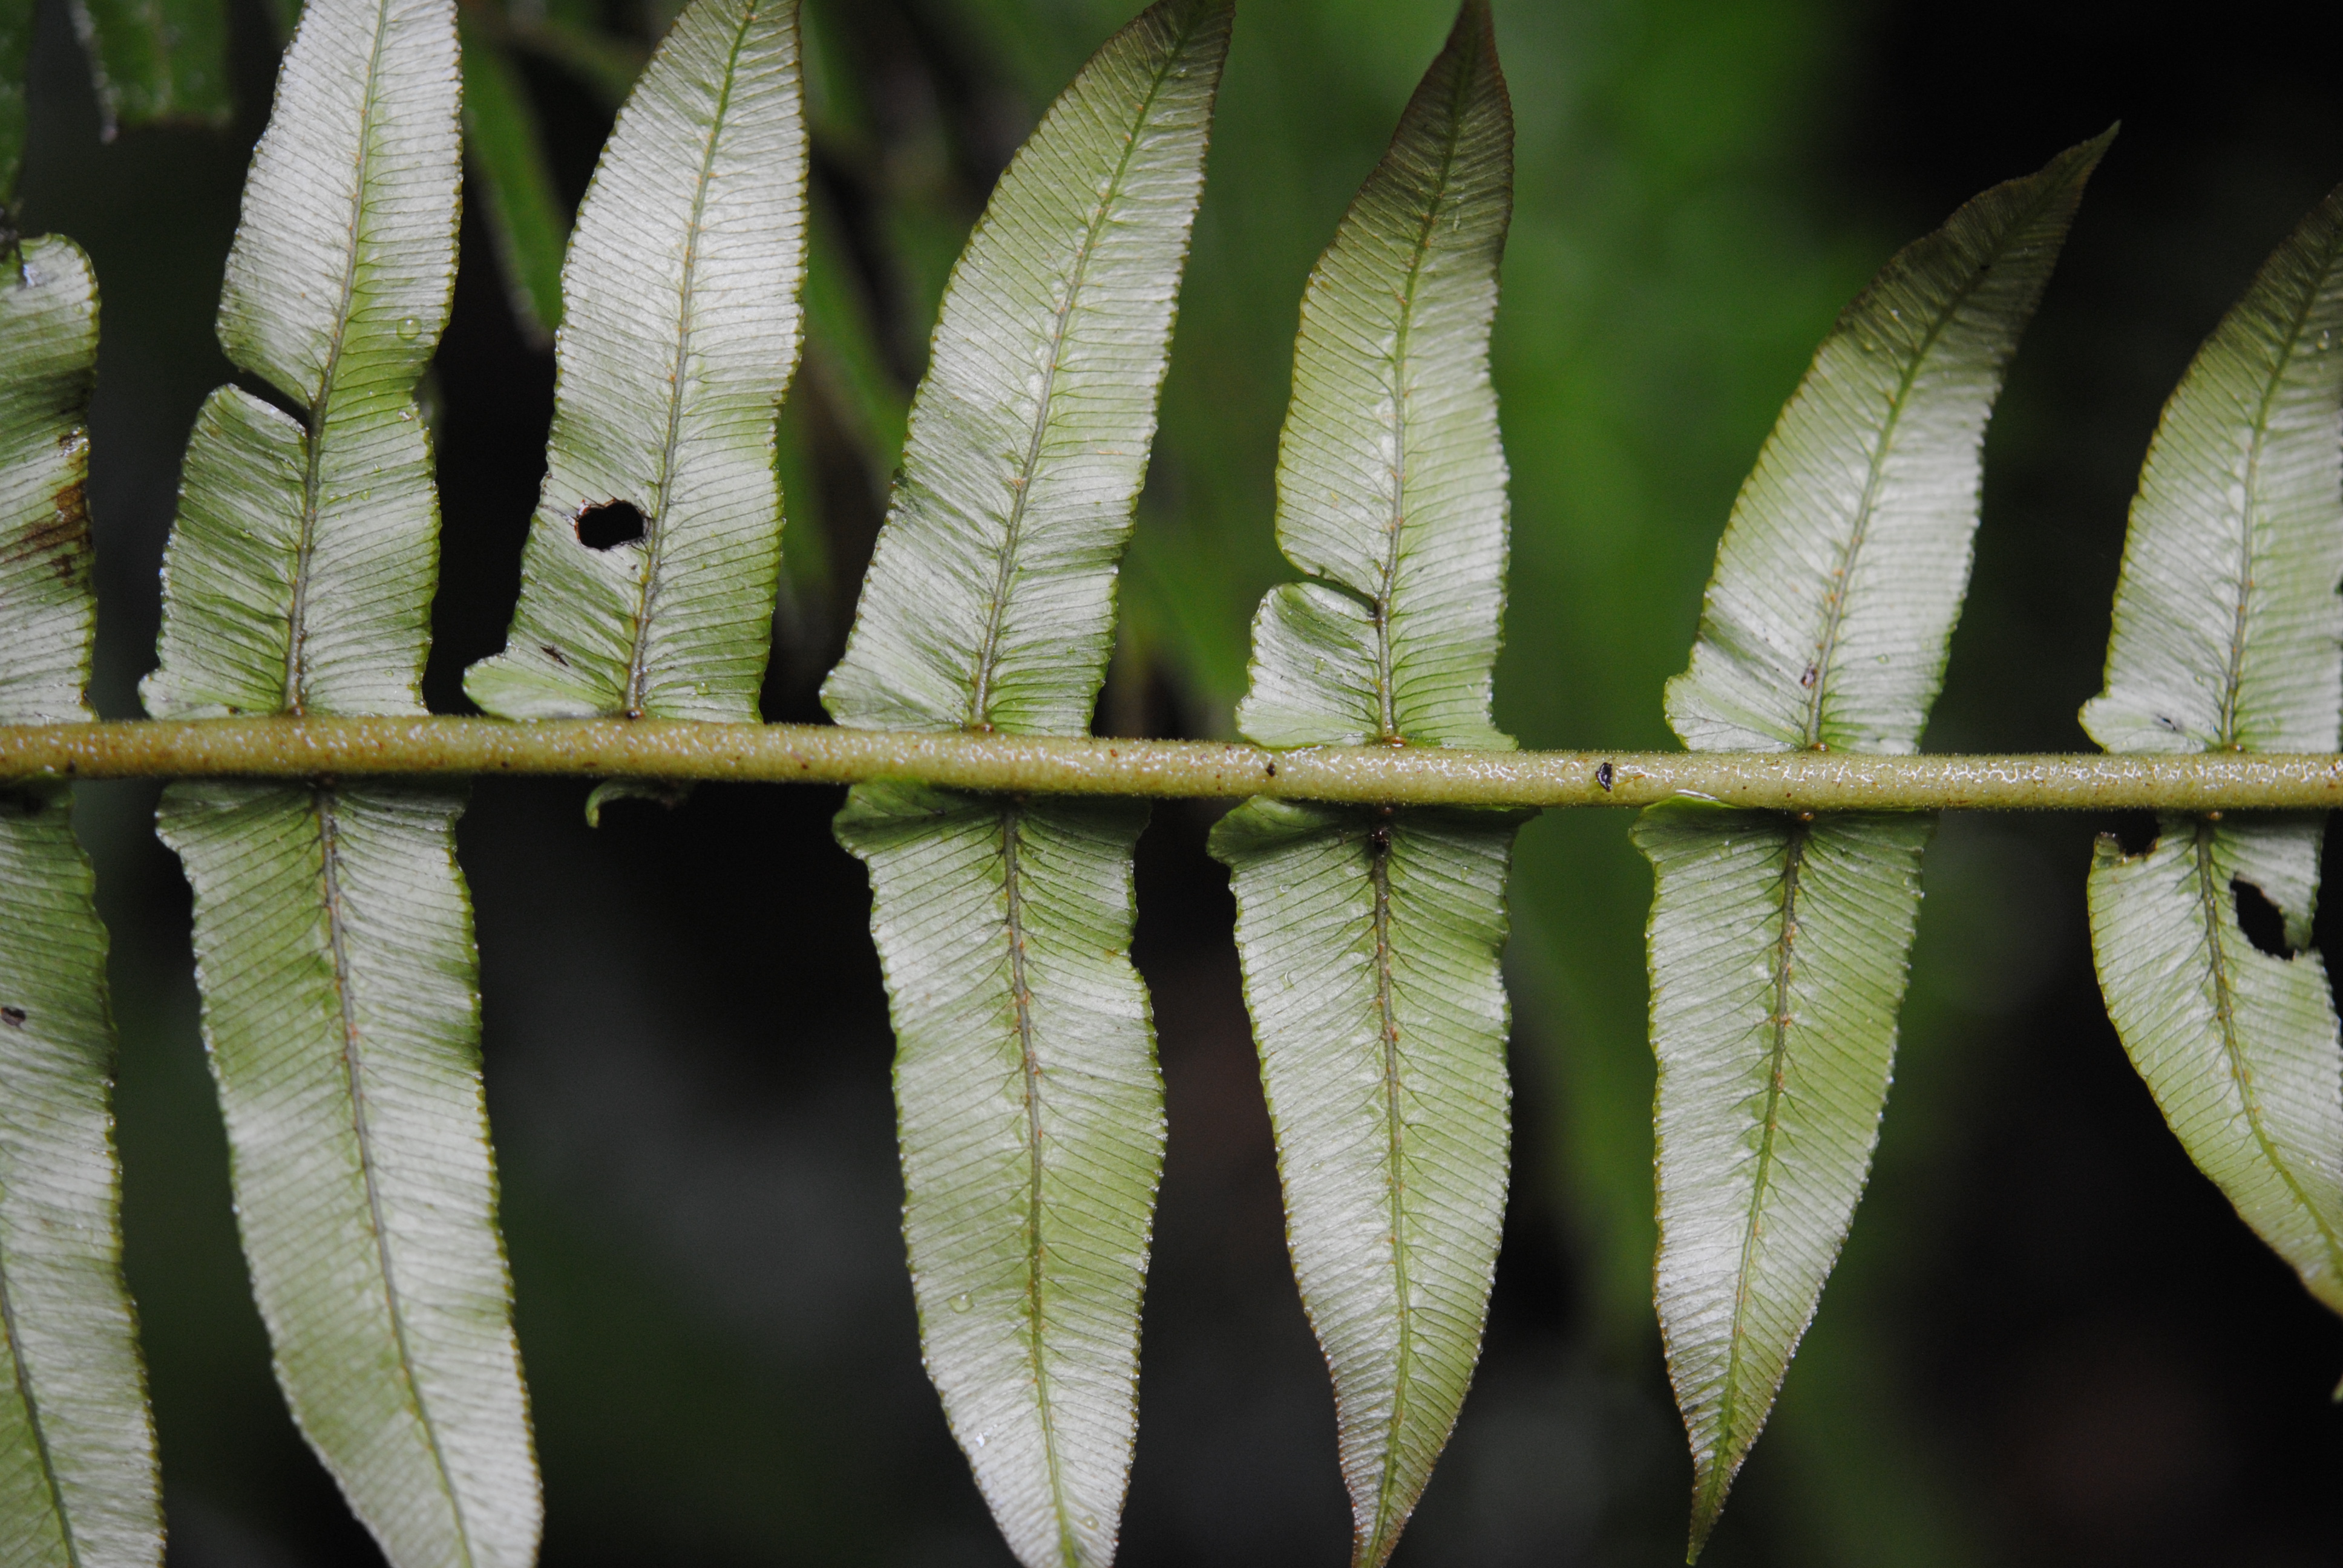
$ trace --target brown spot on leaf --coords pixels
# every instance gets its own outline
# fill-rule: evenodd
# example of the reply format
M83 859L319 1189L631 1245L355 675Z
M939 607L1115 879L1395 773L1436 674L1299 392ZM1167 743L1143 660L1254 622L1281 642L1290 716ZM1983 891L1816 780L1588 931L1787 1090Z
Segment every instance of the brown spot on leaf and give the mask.
M85 567L90 552L90 530L84 482L78 477L54 492L51 513L22 534L5 557L0 557L0 566L48 559L61 578L71 578Z

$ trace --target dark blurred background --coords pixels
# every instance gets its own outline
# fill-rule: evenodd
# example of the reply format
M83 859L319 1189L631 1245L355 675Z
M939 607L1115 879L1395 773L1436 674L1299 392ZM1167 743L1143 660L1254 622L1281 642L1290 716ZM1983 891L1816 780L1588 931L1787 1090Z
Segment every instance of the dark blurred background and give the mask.
M1519 196L1495 355L1513 478L1515 556L1500 718L1530 746L1668 747L1658 689L1683 664L1716 538L1740 477L1833 315L1889 253L1979 190L2122 118L1993 427L1976 581L1931 748L2081 749L2074 710L2096 688L2127 503L2161 399L2260 259L2343 169L2343 14L2331 5L2145 13L2061 0L1498 0L1500 33L1520 123ZM829 838L836 790L705 787L680 810L628 805L588 831L581 784L491 782L478 789L461 840L479 907L489 1100L548 1507L548 1564L1007 1564L922 1374L900 1247L885 1018L860 871ZM2081 901L2094 819L1956 816L1942 825L1877 1171L1835 1280L1707 1559L1716 1565L2338 1563L2343 1335L2192 1171L2126 1062L2096 997ZM1648 1301L1652 1223L1642 921L1650 885L1621 812L1553 813L1523 831L1513 889L1519 1161L1485 1357L1453 1444L1397 1558L1402 1564L1654 1564L1680 1560L1688 1473ZM1225 733L1257 595L1277 578L1271 480L1302 280L1451 19L1447 0L1244 0L1101 728L1126 735ZM1339 1565L1348 1543L1328 1387L1287 1273L1270 1140L1239 996L1224 875L1202 853L1208 809L1164 805L1141 849L1139 960L1155 992L1171 1119L1123 1563ZM791 569L766 711L803 720L842 638L942 279L990 183L1048 98L1136 0L805 0L829 310L782 425ZM375 1562L281 1409L234 1238L222 1135L196 1035L183 880L150 833L154 785L84 786L81 815L114 936L128 1264L151 1362L176 1568ZM232 133L133 131L105 146L65 5L43 0L24 216L91 250L106 297L92 487L101 556L100 709L135 714L181 446L200 397L229 374L209 324L247 151L264 116L280 21L264 0L238 0ZM516 327L475 199L439 381L446 563L429 695L458 712L461 667L500 646L549 414L552 360ZM626 65L666 24L655 0L512 0L501 20L600 29L604 55L519 51L565 203L582 194Z

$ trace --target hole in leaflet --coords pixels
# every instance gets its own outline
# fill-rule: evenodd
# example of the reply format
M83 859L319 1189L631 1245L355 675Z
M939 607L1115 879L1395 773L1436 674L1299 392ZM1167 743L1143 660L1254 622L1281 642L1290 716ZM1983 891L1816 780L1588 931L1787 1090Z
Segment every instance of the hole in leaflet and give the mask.
M613 500L586 507L577 514L574 526L579 541L589 548L605 552L620 545L638 542L646 538L647 523L639 508L628 501Z
M2158 837L2157 819L2153 811L2139 809L2115 812L2108 829L2117 839L2123 853L2127 857L2137 857L2146 853L2153 848Z
M2236 900L2237 922L2243 933L2258 950L2274 957L2290 960L2296 952L2287 942L2283 913L2258 887L2241 879L2233 879L2231 886Z

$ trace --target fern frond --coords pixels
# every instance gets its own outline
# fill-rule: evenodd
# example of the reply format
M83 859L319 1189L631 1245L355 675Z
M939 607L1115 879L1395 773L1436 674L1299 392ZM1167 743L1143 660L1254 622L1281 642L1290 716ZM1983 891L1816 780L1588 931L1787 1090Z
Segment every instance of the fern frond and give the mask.
M1223 819L1211 846L1232 870L1246 990L1275 1131L1295 1275L1332 1373L1358 1565L1377 1568L1392 1553L1457 1418L1479 1351L1502 1226L1509 1153L1503 887L1517 817L1501 813L1254 802ZM1486 5L1471 0L1412 98L1383 158L1362 188L1306 287L1279 470L1279 544L1313 580L1271 590L1255 620L1251 687L1237 713L1247 738L1274 747L1366 743L1511 748L1490 718L1507 557L1506 473L1487 360L1499 266L1512 205L1513 123Z
M564 305L547 476L524 550L522 591L505 650L468 671L466 691L488 712L515 719L612 716L753 721L767 661L780 561L781 499L774 472L775 417L798 358L805 238L805 157L794 0L694 0L652 59L622 112L578 215L563 275ZM599 536L597 520L626 523Z
M2323 199L2276 253L2201 349L2166 408L2141 476L2117 592L2105 690L2082 710L2084 726L2108 750L2147 753L2334 751L2343 717L2343 189ZM2318 888L2323 817L2228 819L2165 814L2155 848L2137 858L2103 838L2089 879L2094 946L2103 993L2127 1052L2192 1158L2323 1303L2343 1313L2343 1049L2326 971L2308 935ZM2288 957L2258 950L2240 929L2237 902L2249 887L2281 910Z
M898 1042L896 1082L906 1185L906 1233L928 1363L951 1425L1007 1539L1028 1568L1102 1565L1111 1559L1133 1436L1138 1312L1164 1132L1147 999L1127 954L1133 914L1130 859L1144 809L864 786L838 819L840 841L868 863ZM1064 92L1003 176L954 273L910 418L908 447L844 658L823 688L829 711L845 727L1074 735L1086 731L1112 638L1113 586L1146 466L1231 15L1227 0L1162 0L1107 42Z
M1658 879L1649 930L1660 1235L1654 1281L1668 1362L1695 1460L1692 1555L1705 1543L1814 1312L1865 1183L1892 1068L1896 1027L1920 895L1918 868L1932 819L1778 817L1665 805L1650 812L1635 834ZM1769 437L1727 523L1689 668L1666 688L1670 722L1692 749L1908 753L1916 750L1967 584L1979 496L1982 435L2005 373L2109 133L1967 203L1941 229L1898 254L1842 316Z
M446 786L180 784L166 790L157 822L195 888L195 938L204 1032L227 1126L240 1230L279 1378L297 1421L395 1567L522 1568L536 1553L540 1506L501 1249L479 1072L475 947L452 833L463 797ZM166 556L161 665L141 687L155 714L417 715L437 564L437 505L415 386L446 324L454 274L459 166L457 23L450 0L311 0L281 69L276 110L256 154L219 309L222 346L295 411L231 386L212 394L189 442L178 517Z
M71 829L71 786L42 783L0 789L0 1560L45 1568L126 1568L160 1562L163 1536L155 1446L133 1314L121 1271L120 1179L111 1114L115 1044L106 972L107 939L94 905L91 868ZM87 411L97 351L97 285L86 257L69 240L45 236L0 260L0 722L64 725L92 719L85 698L95 621L87 507Z

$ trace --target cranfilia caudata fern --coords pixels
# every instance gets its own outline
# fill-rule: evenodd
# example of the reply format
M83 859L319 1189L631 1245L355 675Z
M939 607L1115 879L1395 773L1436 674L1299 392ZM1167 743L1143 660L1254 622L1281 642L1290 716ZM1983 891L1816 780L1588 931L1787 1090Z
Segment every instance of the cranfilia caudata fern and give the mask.
M1162 1095L1147 996L1127 954L1134 917L1131 850L1147 818L1143 806L863 786L837 819L840 841L870 868L873 933L886 974L898 1043L895 1080L906 1195L904 1225L927 1363L956 1435L1011 1546L1028 1567L1093 1568L1112 1559L1135 1423L1139 1305L1163 1145ZM1145 471L1232 15L1227 0L1161 0L1104 45L1061 95L1002 176L947 289L895 490L844 658L823 689L830 712L843 726L1052 735L1085 733L1111 644L1115 577Z
M795 0L695 0L669 34L624 106L580 211L564 268L555 411L543 488L523 554L523 589L505 651L468 672L466 691L488 712L515 719L606 716L752 722L766 667L780 562L782 501L774 470L775 418L798 357L805 245L805 153Z
M2084 725L2107 749L2124 752L2331 752L2343 721L2343 190L2326 197L2278 249L2202 348L2167 407L2142 472L2116 597L2105 691L2084 709ZM2327 969L2309 945L2325 823L2323 815L2232 819L2217 813L2162 815L2154 848L2134 856L2103 837L2088 880L2094 949L2106 1002L2131 1059L2190 1156L2324 1304L2343 1313L2343 1053ZM2240 926L2238 901L2258 895L2281 913L2284 952L2258 949Z
M446 784L184 782L166 790L158 823L192 883L203 1030L226 1123L240 1231L279 1378L297 1423L396 1567L504 1568L534 1559L540 1511L485 1125L471 914L452 839L463 795ZM185 459L178 518L166 553L161 664L141 689L155 715L416 715L436 571L437 513L428 441L412 392L447 320L454 272L459 165L458 47L452 0L312 0L282 65L274 115L256 153L218 311L222 347L285 404L225 386L204 404Z
M1670 1369L1695 1460L1692 1553L1705 1542L1815 1310L1865 1180L1891 1075L1896 1020L1917 914L1921 853L1934 826L1929 816L1755 814L1689 800L1653 809L1635 829L1657 878L1649 932L1660 1241L1654 1285ZM1669 720L1694 749L1913 752L1936 697L1969 572L1986 423L2021 333L2039 299L2087 178L2108 144L2106 136L2063 154L2036 175L1988 190L1894 259L1844 313L1775 426L1728 520L1689 668L1665 691Z
M1936 809L2152 808L2153 848L2101 840L2087 892L2099 980L2120 1039L2187 1151L2321 1302L2343 1313L2343 1036L2311 930L2324 811L2343 793L2343 190L2317 206L2206 345L2167 408L2138 487L2090 757L1919 756L1968 579L1989 414L2107 136L1978 197L1894 260L1843 314L1778 420L1727 521L1688 668L1664 694L1684 753L1523 752L1495 724L1493 677L1506 602L1509 482L1489 355L1513 202L1513 125L1487 0L1468 0L1305 286L1276 477L1275 539L1300 576L1262 600L1234 740L1092 739L1233 22L1231 0L1159 0L1096 52L1009 165L951 275L909 416L862 292L860 216L811 205L798 0L690 0L650 58L536 8L427 0L308 0L250 171L216 322L239 378L205 401L186 449L146 722L95 719L86 418L96 364L96 277L68 239L0 237L0 1560L57 1568L156 1568L163 1550L156 1452L122 1260L106 937L70 814L75 778L167 778L157 823L193 885L196 973L252 1284L291 1413L394 1568L528 1568L541 1509L485 1112L473 917L453 838L469 775L534 771L673 799L702 779L851 783L836 837L865 867L893 1026L905 1241L926 1368L1009 1549L1030 1568L1107 1568L1137 1439L1140 1312L1167 1131L1149 996L1133 964L1134 851L1152 797L1234 800L1210 843L1226 867L1301 1299L1328 1361L1357 1568L1389 1561L1463 1408L1488 1315L1511 1161L1506 879L1523 807L1629 805L1656 880L1647 940L1658 1138L1656 1307L1691 1448L1697 1555L1782 1387L1865 1183L1885 1101ZM485 719L430 715L421 695L439 548L433 441L416 396L450 317L464 183L523 337L555 352L554 420L506 645L464 678ZM785 475L802 503L816 417L876 471L902 458L821 726L758 722L781 575ZM221 0L76 0L110 120L220 119ZM517 47L583 71L617 122L572 228ZM30 4L0 0L0 194L23 157ZM804 337L819 397L784 411ZM817 110L839 65L814 50Z
M1507 999L1500 970L1506 868L1518 818L1509 813L1254 800L1222 820L1212 848L1232 868L1244 979L1276 1140L1295 1277L1333 1376L1342 1465L1354 1517L1354 1563L1378 1568L1391 1553L1458 1415L1479 1349L1502 1226L1508 1164ZM1311 580L1272 590L1255 620L1251 689L1237 714L1246 736L1272 748L1343 743L1510 748L1490 716L1507 548L1506 473L1486 358L1511 198L1513 123L1485 4L1470 0L1306 286L1279 469L1278 541Z
M0 1561L40 1568L102 1568L160 1563L162 1539L155 1449L131 1309L120 1265L119 1181L110 1109L115 1049L106 974L107 938L94 908L92 870L72 831L70 785L26 782L0 789ZM89 262L71 241L47 236L0 253L0 723L54 725L85 722L95 613L86 502L86 417L97 348L97 292Z

